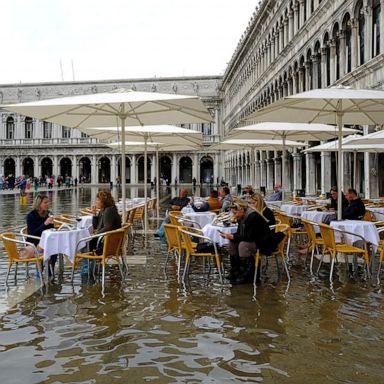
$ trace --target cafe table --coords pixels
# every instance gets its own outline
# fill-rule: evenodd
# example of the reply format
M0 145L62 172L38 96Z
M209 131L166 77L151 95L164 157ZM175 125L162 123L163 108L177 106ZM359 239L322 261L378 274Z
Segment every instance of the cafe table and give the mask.
M74 258L76 251L76 246L81 239L89 236L90 234L88 228L77 228L79 229L67 230L59 230L49 229L42 232L41 238L38 246L43 249L43 255L44 261L47 261L52 255L63 254L67 256L69 260L73 263ZM87 244L83 243L85 244L80 244L80 248L84 247Z
M219 231L221 231L227 233L233 233L237 232L237 225L232 225L227 227L225 226L221 226L209 224L208 224L202 228L202 233L203 231L204 236L209 237L212 241L216 243L220 246L225 246L229 244L229 240L220 236Z
M310 206L310 205L289 204L288 204L283 204L280 209L288 214L300 216L302 212L306 211Z
M216 218L216 214L213 212L206 211L208 212L196 212L184 213L180 219L182 222L182 217L193 220L194 222L198 223L199 227L202 228L206 225L212 223L212 221Z
M331 221L336 219L336 212L330 212L311 210L313 211L305 211L301 213L301 218L304 219L317 223L324 223L329 224ZM314 226L314 229L316 233L320 233L320 230L318 226Z

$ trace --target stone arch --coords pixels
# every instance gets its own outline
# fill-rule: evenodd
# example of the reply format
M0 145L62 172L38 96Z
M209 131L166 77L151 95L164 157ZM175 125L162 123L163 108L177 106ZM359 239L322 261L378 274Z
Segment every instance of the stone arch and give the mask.
M52 159L48 157L43 157L40 162L41 170L41 175L39 175L43 177L48 176L52 176L53 172L53 163Z
M214 179L213 165L214 163L212 157L208 155L204 155L200 160L200 175L201 183L213 183Z
M144 181L144 156L140 156L137 160L138 170L138 181L139 183L143 183ZM147 183L150 183L151 179L151 158L149 157L147 157Z
M85 156L79 159L79 176L82 181L86 183L91 183L91 176L92 170L90 157Z
M22 174L26 176L34 177L34 162L32 158L28 157L27 157L23 159L22 164Z
M159 160L160 164L160 179L163 179L164 181L168 180L170 183L172 180L172 160L170 156L166 155L162 155Z
M109 157L107 156L102 156L98 161L98 183L109 183L111 180L111 161Z
M61 158L59 162L59 170L60 168L59 175L60 175L64 177L68 176L72 176L72 162L70 158L65 156Z
M11 175L15 176L16 169L16 165L15 160L11 157L9 157L4 160L4 176L8 176Z
M193 173L192 175L193 169L193 164L192 159L188 156L184 156L180 158L179 163L179 182L182 183L192 183Z

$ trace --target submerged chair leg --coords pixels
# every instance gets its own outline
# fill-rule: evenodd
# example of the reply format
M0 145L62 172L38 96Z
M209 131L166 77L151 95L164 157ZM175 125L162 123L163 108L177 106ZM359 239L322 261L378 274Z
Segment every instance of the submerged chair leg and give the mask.
M8 280L10 272L12 265L12 263L9 263L7 272L6 276L5 285L8 286Z
M329 278L331 285L333 281L332 276L333 278L333 271L334 267L335 257L331 254L332 260L331 265L330 276Z
M380 275L382 262L382 258L380 257L378 268L377 279L377 284L380 285Z

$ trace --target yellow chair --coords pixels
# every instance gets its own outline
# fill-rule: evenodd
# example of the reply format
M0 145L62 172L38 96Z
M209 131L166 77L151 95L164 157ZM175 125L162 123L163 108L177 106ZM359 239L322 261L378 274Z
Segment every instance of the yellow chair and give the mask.
M380 278L381 268L382 262L384 258L384 241L382 238L379 242L378 250L379 254L379 261L377 279L377 284L380 285ZM384 232L384 228L382 227L377 230L380 237L380 233Z
M17 267L20 262L26 264L27 270L27 277L28 275L28 263L36 263L39 274L41 285L44 284L42 276L42 269L41 265L43 260L43 255L38 253L36 246L32 243L28 242L24 240L18 240L17 237L24 238L24 234L18 234L11 232L7 232L0 235L0 239L2 240L3 244L8 256L8 269L6 277L5 285L8 285L8 280L11 268L13 264L16 264L15 273L15 284L17 280ZM27 258L22 257L22 249L27 246L33 247L34 252L34 256Z
M277 256L281 257L287 276L288 280L289 283L290 281L290 275L288 269L287 262L285 254L285 247L287 240L288 236L286 235L280 242L278 245L277 249L274 251L269 255L264 255L265 257L270 256ZM255 256L255 266L254 281L254 285L256 285L257 271L259 266L261 255L260 251L258 249ZM277 224L275 227L275 232L282 232L288 234L289 229L290 227L286 224Z
M185 266L183 276L183 280L184 282L187 272L189 276L189 272L190 262L192 257L206 257L215 258L216 266L218 270L221 284L223 282L222 273L223 269L219 254L217 250L216 244L209 238L199 234L194 231L193 232L189 230L185 229L179 229L181 235L183 244L185 247L186 255ZM199 239L205 242L210 243L213 245L214 252L198 252L194 245L192 241L191 236Z
M182 227L170 224L164 224L164 231L168 249L167 250L167 255L165 263L166 268L169 258L170 254L172 254L176 257L178 269L178 276L181 268L182 246L181 235L179 231L179 227L180 228L186 229L186 227Z
M135 207L137 208L133 211L132 222L133 226L135 226L135 224L138 220L140 222L143 229L144 229L144 220L145 212L145 208L142 204L142 206Z
M336 231L336 229L328 225L324 224L319 224L321 235L324 242L324 252L328 251L331 256L330 282L332 285L332 278L334 265L338 252L346 255L351 254L355 254L362 255L364 259L367 270L368 278L370 275L369 267L370 263L369 255L364 238L356 234L351 234L361 238L365 245L364 249L355 246L342 243L336 243L334 232ZM337 230L338 232L345 233L350 233L345 231Z
M311 251L310 268L310 272L312 276L313 274L313 268L314 254L316 248L317 255L320 257L319 246L323 247L324 246L324 242L322 238L321 237L317 237L316 233L314 229L314 225L318 225L308 220L302 219L300 220L303 224L307 234L308 238L308 247L307 256L310 250Z
M371 211L367 210L366 209L364 216L363 214L362 220L372 222L376 221L374 214Z
M73 282L74 271L76 266L79 259L83 259L99 261L102 267L102 292L104 292L105 272L105 267L108 261L109 260L113 259L117 261L122 278L124 278L123 271L120 262L122 247L123 242L124 244L124 238L126 235L129 227L123 228L91 236L81 239L78 243L76 247L76 252L74 260L72 267L72 271L71 280ZM91 251L83 253L79 252L80 251L80 247L84 247L84 243L89 243L93 239L103 239L103 251L101 255L97 255L94 251ZM89 272L89 265L88 267L88 274ZM121 262L124 264L124 261Z
M176 226L180 225L179 220L178 222L178 218L181 214L181 211L169 211L169 215L170 221L172 225L176 225Z

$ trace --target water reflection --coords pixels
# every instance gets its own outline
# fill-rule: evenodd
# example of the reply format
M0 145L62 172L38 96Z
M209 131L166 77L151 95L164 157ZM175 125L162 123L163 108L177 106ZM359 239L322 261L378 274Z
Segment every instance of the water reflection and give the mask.
M333 295L329 288L327 277L312 283L303 269L293 266L291 271L292 281L289 292L285 295L286 281L271 285L266 284L258 288L256 301L252 299L252 286L220 287L213 278L208 282L195 270L186 289L177 279L175 262L170 262L164 274L165 250L158 240L149 240L145 265L130 265L127 281L121 283L118 270L113 267L107 274L105 297L100 296L100 285L82 282L78 273L71 285L69 271L65 271L63 280L43 294L38 291L23 300L0 316L0 366L2 382L46 383L101 382L212 383L325 383L374 383L381 382L382 372L381 352L383 305L382 295L363 283L350 282L336 287ZM54 212L73 212L78 207L88 206L97 189L84 188L75 192L63 191L59 194L52 193ZM1 230L21 226L32 201L21 207L17 195L0 196L4 220L0 221ZM129 245L130 254L144 254L143 239L138 234L134 243ZM0 285L4 280L5 260L0 261Z

